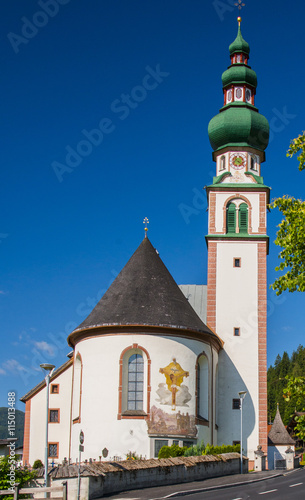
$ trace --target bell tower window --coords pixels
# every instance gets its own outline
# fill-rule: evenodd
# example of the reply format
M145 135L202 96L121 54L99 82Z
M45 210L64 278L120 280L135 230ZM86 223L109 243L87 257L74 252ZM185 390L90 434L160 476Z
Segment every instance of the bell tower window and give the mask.
M226 229L226 232L229 233L236 233L236 207L234 203L232 202L230 202L227 207Z
M258 170L257 169L256 157L253 154L250 159L250 169L254 171Z
M241 204L239 207L239 233L248 233L248 205L245 203L241 203Z
M226 159L224 155L222 155L220 159L220 170L225 170L226 168Z

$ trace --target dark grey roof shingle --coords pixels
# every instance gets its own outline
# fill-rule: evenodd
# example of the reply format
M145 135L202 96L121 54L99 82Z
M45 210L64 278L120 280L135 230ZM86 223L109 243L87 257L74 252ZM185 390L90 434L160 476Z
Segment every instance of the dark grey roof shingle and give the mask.
M214 333L204 324L181 291L147 237L144 239L130 259L104 295L89 315L74 332L94 327L113 325L138 325L161 326L179 328L208 333L215 337Z
M277 408L277 411L275 416L274 421L268 435L268 445L294 445L295 441L291 437L287 431L283 423L280 415L279 408Z

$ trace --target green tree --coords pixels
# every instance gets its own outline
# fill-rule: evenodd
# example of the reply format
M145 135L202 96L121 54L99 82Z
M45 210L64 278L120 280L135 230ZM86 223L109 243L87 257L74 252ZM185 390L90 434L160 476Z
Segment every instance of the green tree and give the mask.
M287 271L283 275L276 279L271 286L278 296L287 289L290 292L298 291L305 292L305 235L304 231L305 223L305 202L299 199L284 195L283 197L274 199L269 207L273 209L277 208L283 214L283 219L279 225L275 244L283 249L279 252L279 258L282 259L281 263L276 267L276 271ZM303 134L292 140L286 155L291 157L298 153L297 159L299 163L299 170L305 169L305 131Z
M25 467L15 467L15 463L9 455L4 457L0 457L0 490L12 490L12 484L10 478L10 474L12 470L14 471L15 483L17 483L22 487L36 477L36 471L31 471ZM9 499L13 499L13 494L9 495L1 496L1 500Z
M294 399L296 406L296 410L300 412L305 412L305 376L301 377L286 376L287 384L283 391L285 401L289 402ZM297 424L295 428L295 433L300 439L305 440L305 415L295 417Z

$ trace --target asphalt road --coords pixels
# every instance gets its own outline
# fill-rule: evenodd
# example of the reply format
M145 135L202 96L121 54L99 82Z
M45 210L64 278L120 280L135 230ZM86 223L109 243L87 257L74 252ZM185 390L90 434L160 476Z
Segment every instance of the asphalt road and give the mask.
M305 469L300 469L291 473L268 480L237 486L230 486L229 488L197 492L193 492L182 496L184 500L244 500L248 499L273 500L305 500Z
M181 500L244 500L248 499L271 500L305 500L305 468L287 472L270 471L251 473L240 475L226 476L189 483L182 483L174 485L150 487L135 490L131 490L106 496L107 500L169 500L181 497Z

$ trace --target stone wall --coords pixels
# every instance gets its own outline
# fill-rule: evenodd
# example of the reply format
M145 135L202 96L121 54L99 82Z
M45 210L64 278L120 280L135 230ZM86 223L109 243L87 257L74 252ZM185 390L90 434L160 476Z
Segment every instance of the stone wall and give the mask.
M81 489L80 500L89 500L113 493L134 489L182 483L239 473L240 469L240 455L235 452L216 456L179 457L166 459L157 459L115 462L95 462L81 466ZM57 467L51 472L52 484L66 480L68 484L68 500L77 500L77 475L75 466ZM244 473L248 473L248 460L244 457L243 462Z

